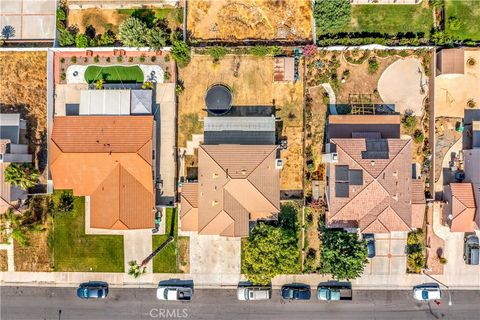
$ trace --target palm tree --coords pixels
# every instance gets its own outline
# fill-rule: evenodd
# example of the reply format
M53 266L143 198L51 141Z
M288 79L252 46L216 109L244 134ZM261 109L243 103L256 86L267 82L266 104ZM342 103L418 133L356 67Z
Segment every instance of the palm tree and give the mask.
M28 245L28 239L23 229L23 220L22 215L16 214L13 211L10 207L5 213L2 218L2 223L0 226L0 230L3 232L11 230L10 236L21 246L24 247Z
M130 267L128 274L134 276L132 277L137 278L146 273L146 267L143 266L138 264L136 260L133 260L128 263Z
M40 174L38 170L30 163L24 163L20 164L16 163L11 163L5 170L5 182L12 184L26 190L29 188L34 186L38 181Z

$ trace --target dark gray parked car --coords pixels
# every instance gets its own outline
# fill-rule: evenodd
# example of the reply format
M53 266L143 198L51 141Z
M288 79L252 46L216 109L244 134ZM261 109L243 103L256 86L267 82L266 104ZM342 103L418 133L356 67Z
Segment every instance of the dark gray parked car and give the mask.
M368 258L371 258L375 257L375 243L374 234L365 234L364 233L363 238L367 243L367 246Z
M108 283L100 281L89 281L91 282L82 283L77 290L77 295L79 298L86 299L102 299L107 297L109 291L108 284Z
M466 234L464 240L464 260L466 264L473 265L478 265L479 263L479 252L480 254L479 238L474 234Z

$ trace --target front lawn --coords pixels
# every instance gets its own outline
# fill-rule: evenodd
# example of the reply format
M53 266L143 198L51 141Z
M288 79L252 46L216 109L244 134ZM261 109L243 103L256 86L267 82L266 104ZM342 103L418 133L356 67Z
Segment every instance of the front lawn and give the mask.
M432 9L423 4L413 5L352 5L352 16L351 23L339 32L365 32L393 34L404 33L408 32L429 34L433 26L433 18Z
M464 40L480 40L480 2L477 0L446 0L446 6L445 10L446 14L446 32L455 39Z
M53 235L51 238L51 247L53 252L54 271L83 272L124 272L124 261L123 236L115 235L85 235L85 197L75 197L73 210L68 213L54 213L54 218ZM54 199L59 196L59 192L54 192Z
M143 73L139 66L107 66L103 67L99 66L89 66L85 71L85 80L89 83L91 83L102 79L106 82L115 83L143 83L144 79Z
M163 235L154 235L152 241L152 251L158 247L169 238L170 235L174 236L175 240L170 243L161 251L154 257L153 262L153 273L177 273L177 234L178 230L177 221L177 209L168 208L166 211L166 217L164 217L166 220L166 233Z

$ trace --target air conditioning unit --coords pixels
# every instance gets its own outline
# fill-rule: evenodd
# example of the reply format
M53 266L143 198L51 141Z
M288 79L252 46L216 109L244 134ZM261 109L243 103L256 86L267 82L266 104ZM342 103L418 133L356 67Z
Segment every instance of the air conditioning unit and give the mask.
M275 162L275 168L278 169L282 169L283 167L283 160L281 159L276 159Z
M322 162L325 163L338 163L338 153L334 152L336 153L327 153L322 155Z

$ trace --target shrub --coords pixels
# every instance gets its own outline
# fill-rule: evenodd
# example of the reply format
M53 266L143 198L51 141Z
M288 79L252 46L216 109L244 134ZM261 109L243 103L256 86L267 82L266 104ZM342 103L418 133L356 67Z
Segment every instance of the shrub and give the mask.
M448 263L448 260L444 257L439 257L439 262L444 265Z
M282 55L284 52L283 48L279 46L273 46L271 47L270 48L270 54L274 56L278 55Z
M348 79L350 75L350 71L351 70L348 69L344 70L342 74L342 78L346 80L347 79Z
M89 39L85 34L77 34L75 40L76 47L80 48L84 48L88 47Z
M63 63L65 62L65 58L61 57L63 58L60 58L60 62Z
M60 30L59 33L59 37L58 39L60 46L69 46L74 44L75 42L75 38L73 34L68 30Z
M100 38L99 43L104 46L106 46L113 45L115 42L116 36L114 32L110 30L108 30L100 36Z
M171 79L171 75L169 71L165 71L164 74L164 78L165 80L169 80Z
M405 115L402 120L404 121L402 121L404 125L407 129L412 129L414 128L416 124L416 120L415 116L411 115Z
M99 61L99 57L97 54L93 59L95 63L98 63Z
M22 189L26 190L31 187L32 187L37 183L40 176L39 170L35 168L32 163L20 163L22 164L14 163L10 163L8 167L5 168L4 173L4 181L15 186L17 186Z
M448 19L447 26L448 30L454 31L458 31L462 26L463 22L459 19L456 17L451 17Z
M156 56L152 56L150 60L152 61L150 62L155 62L156 60Z
M317 47L314 45L305 45L303 49L303 54L305 57L309 57L315 55L317 51Z
M214 46L207 49L208 54L212 57L214 63L218 63L220 59L226 55L227 54L227 50L223 47L219 46Z
M66 73L64 72L62 72L60 76L60 78L62 81L66 80Z
M63 190L60 194L57 205L56 206L56 212L61 213L71 213L74 207L74 197L72 191Z
M371 74L373 74L377 72L379 68L379 65L377 59L374 57L373 57L368 60L368 72Z
M76 63L77 61L77 60L76 56L72 56L70 60L71 60L72 63Z
M178 95L179 95L183 92L185 88L184 87L184 82L182 80L178 80L177 85L176 83L175 90Z
M106 62L111 62L111 58L109 57L107 57L106 60Z
M135 47L141 47L146 45L147 41L146 37L148 32L146 24L142 21L134 17L130 17L123 21L122 21L119 27L119 34L122 41L126 46Z
M65 21L66 19L66 13L64 8L63 7L59 7L56 11L56 17L58 21Z
M170 60L170 56L168 53L166 56L165 54L164 60L165 62L169 62Z
M103 79L97 79L99 80L95 81L95 87L98 91L99 90L103 89L104 81Z
M134 59L132 58L134 57L129 57L128 60L128 62L132 63Z
M349 0L316 0L314 7L314 17L318 28L320 33L335 32L347 25L350 21L351 17L351 6Z
M142 54L139 58L139 60L141 63L145 62L145 56Z
M116 61L119 62L119 63L123 61L123 57L121 56L117 56Z
M269 48L265 46L257 45L249 49L249 53L253 55L258 57L262 57L268 55L270 52Z
M147 32L146 41L149 47L154 50L156 51L160 51L163 47L165 47L168 37L168 35L165 31L158 27L154 27Z
M424 135L423 135L422 131L417 129L414 134L414 138L415 142L420 143L422 143L424 139Z
M153 90L154 87L154 83L152 82L146 81L148 82L144 82L142 85L142 89L144 90L148 89Z
M187 66L190 61L190 49L188 45L184 42L179 40L174 40L172 44L171 53L172 56L177 63L179 67L183 67Z

